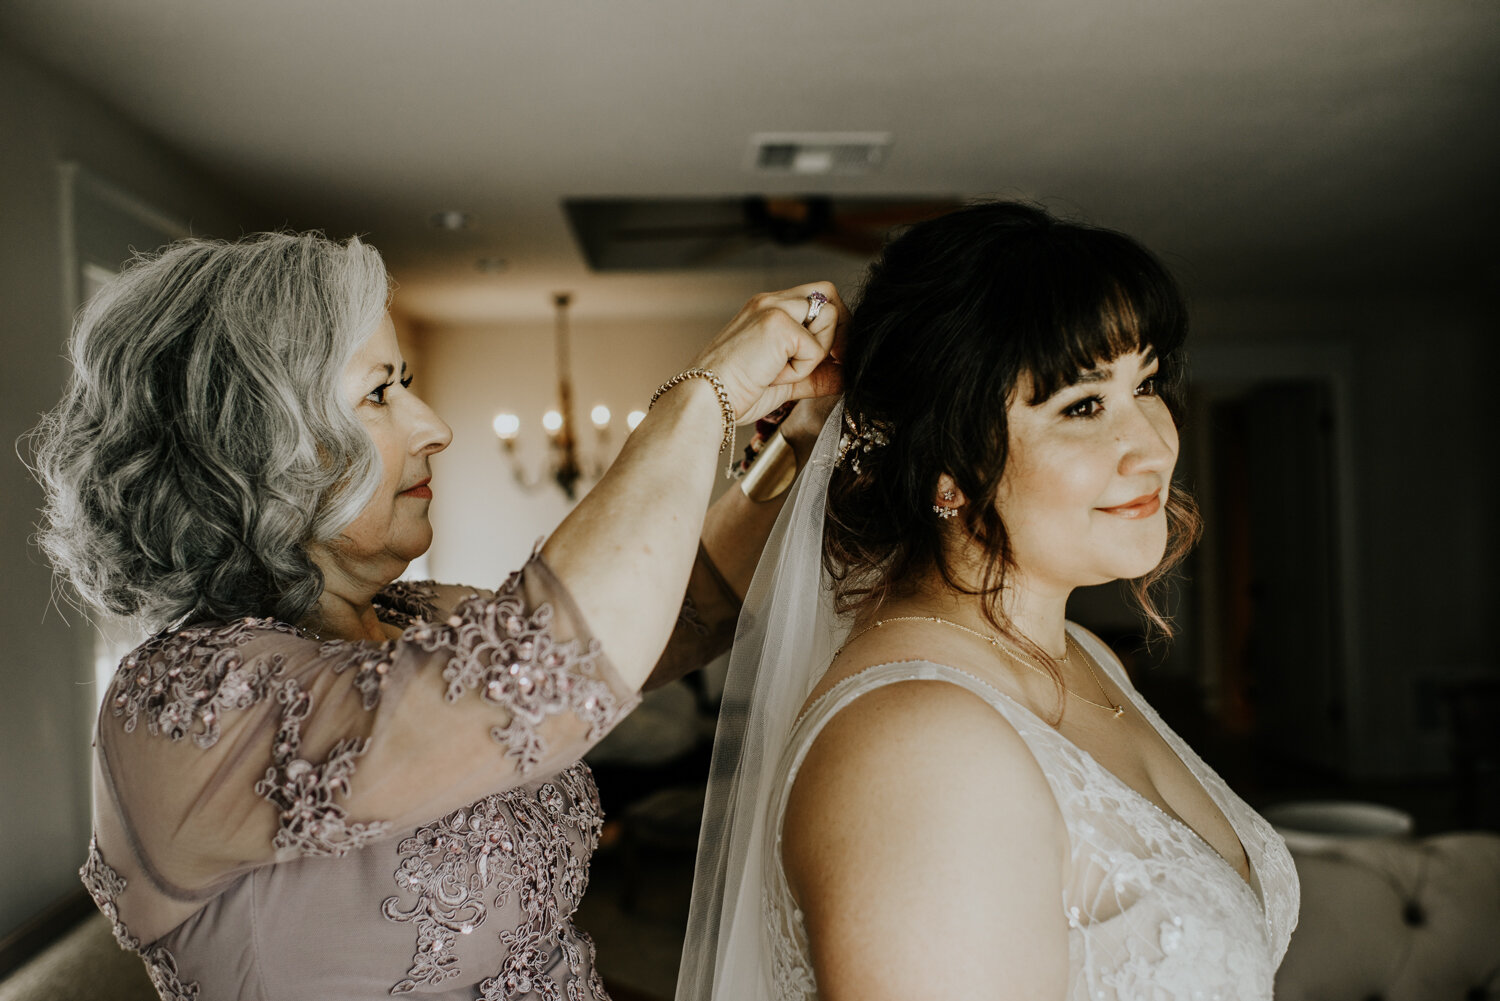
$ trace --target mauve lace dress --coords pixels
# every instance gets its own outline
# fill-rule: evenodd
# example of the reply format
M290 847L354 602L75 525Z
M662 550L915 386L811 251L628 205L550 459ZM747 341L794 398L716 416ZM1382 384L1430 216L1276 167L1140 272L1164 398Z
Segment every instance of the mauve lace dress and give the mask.
M81 877L123 946L140 954L160 994L171 1001L353 1001L408 993L442 999L605 999L588 936L573 925L602 822L594 780L580 756L638 703L638 695L621 682L567 593L538 555L496 592L427 584L394 583L376 602L383 620L403 630L387 642L322 642L271 618L202 625L157 635L124 659L102 704L95 747L94 833ZM673 677L728 647L738 609L736 598L700 550L678 626L653 678Z

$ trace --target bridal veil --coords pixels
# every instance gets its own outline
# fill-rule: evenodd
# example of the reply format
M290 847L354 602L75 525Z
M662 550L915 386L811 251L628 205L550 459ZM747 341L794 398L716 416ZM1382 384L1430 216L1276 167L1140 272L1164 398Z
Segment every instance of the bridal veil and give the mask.
M782 779L778 767L783 746L806 699L848 632L848 623L834 613L832 592L822 566L823 524L828 486L839 444L844 404L838 403L827 420L808 462L792 488L749 588L735 638L719 718L697 858L691 907L676 995L677 1001L758 1001L772 997L768 946L764 943L763 884L767 828L767 806Z

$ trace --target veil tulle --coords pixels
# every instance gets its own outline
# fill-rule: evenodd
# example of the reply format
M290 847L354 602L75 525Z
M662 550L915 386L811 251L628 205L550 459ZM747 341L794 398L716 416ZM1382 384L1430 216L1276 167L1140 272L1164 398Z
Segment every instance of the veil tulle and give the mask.
M834 613L831 589L822 568L823 523L828 486L838 449L843 410L842 401L835 406L772 531L746 597L735 638L719 718L696 863L692 901L675 1001L758 1001L772 998L770 962L763 916L763 884L768 805L782 778L778 767L783 746L805 700L847 633L849 624Z

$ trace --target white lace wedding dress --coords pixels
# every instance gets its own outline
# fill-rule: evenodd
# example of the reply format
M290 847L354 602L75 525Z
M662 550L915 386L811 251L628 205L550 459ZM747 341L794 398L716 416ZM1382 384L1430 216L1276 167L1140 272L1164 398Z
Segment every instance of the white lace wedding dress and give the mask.
M1060 906L1069 925L1069 998L1096 1001L1235 1001L1271 998L1274 973L1285 951L1298 910L1298 883L1293 863L1279 835L1247 805L1138 697L1113 654L1082 630L1070 629L1074 639L1102 666L1186 764L1236 830L1251 865L1253 887L1195 832L1139 794L1019 703L974 676L948 666L922 661L878 665L846 679L813 704L795 726L781 763L786 778L772 801L766 848L765 920L776 1001L801 1001L817 997L801 915L788 890L780 855L780 833L786 800L805 755L824 724L856 698L884 685L911 680L941 680L966 688L987 701L1016 729L1040 764L1064 818L1070 838L1070 865Z

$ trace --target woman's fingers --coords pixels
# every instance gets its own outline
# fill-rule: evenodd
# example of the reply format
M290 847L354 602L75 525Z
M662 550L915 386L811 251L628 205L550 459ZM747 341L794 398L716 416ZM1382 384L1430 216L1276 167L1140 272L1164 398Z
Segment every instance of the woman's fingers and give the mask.
M837 360L830 356L824 358L804 379L792 384L790 398L799 400L817 397L828 397L842 393L842 367Z
M759 399L742 415L744 423L755 420L787 401L834 395L842 392L842 368L839 362L827 354L816 340L804 331L796 351Z
M833 344L836 335L847 323L849 313L834 284L821 280L763 296L763 304L780 310L809 332L822 346L825 351ZM821 295L822 303L815 301Z
M820 281L797 286L777 292L764 294L758 298L765 304L781 309L799 325L814 331L822 329L826 324L825 314L830 312L837 313L836 305L842 306L836 287L830 282ZM816 294L824 298L824 305L814 308L812 297Z
M837 390L838 378L836 367L819 371L832 345L837 344L849 314L832 283L815 282L778 292L761 294L751 299L701 356L698 363L717 372L726 384L740 424L754 421L785 401Z
M850 315L835 286L828 282L815 282L778 293L776 304L795 319L817 345L817 352L807 352L805 344L799 344L799 351L788 360L793 362L815 355L820 361L835 344L840 344ZM798 309L804 309L802 317L796 316Z
M835 324L826 341L820 336L820 341L828 351L831 356L841 361L843 356L845 337L853 314L845 305L835 289L830 297L830 306L835 308Z
M825 361L804 379L788 384L771 386L756 400L747 407L741 424L749 424L772 412L787 402L832 397L842 392L842 372L837 363Z
M804 324L809 333L816 339L825 352L834 345L839 333L846 327L850 315L837 290L831 283L821 282L805 287L809 289L807 294L810 298L814 290L825 297L825 303L818 309L817 314L811 321Z
M794 336L794 346L786 360L784 369L771 381L770 385L783 385L794 384L806 378L827 358L828 352L823 344L806 331L798 331Z

